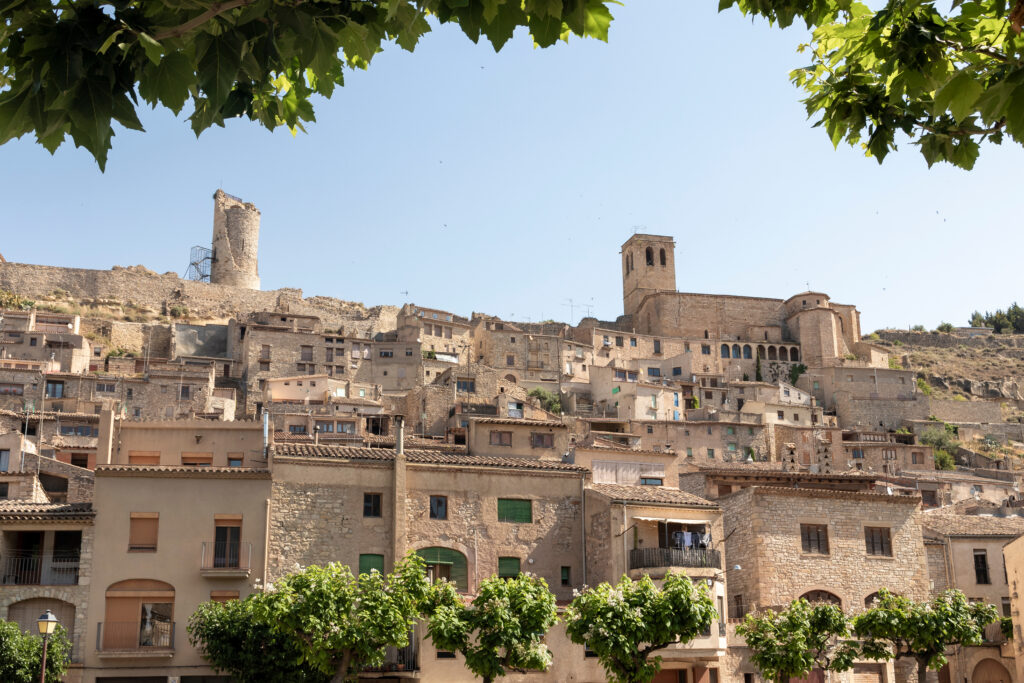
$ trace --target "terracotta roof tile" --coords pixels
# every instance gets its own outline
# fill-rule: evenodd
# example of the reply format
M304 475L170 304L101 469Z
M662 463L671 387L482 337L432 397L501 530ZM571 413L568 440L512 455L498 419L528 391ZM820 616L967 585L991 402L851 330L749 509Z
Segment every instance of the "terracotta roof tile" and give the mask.
M111 464L109 465L97 465L94 473L98 476L140 476L158 474L179 477L183 476L204 478L230 476L238 478L270 478L270 470L258 468L162 465Z
M656 486L637 486L614 484L592 484L588 488L616 500L641 503L682 505L698 507L718 508L717 504L682 490Z
M19 501L1 501L0 506L0 520L40 520L63 519L93 519L94 513L91 502L81 503L35 503Z
M999 536L1014 537L1024 534L1024 516L1017 515L999 516L988 514L966 514L947 508L938 508L922 512L921 523L930 531L947 536L973 537L982 536Z
M463 453L420 449L409 449L405 451L406 460L411 464L433 464L456 465L571 472L585 472L585 468L576 465L563 463L559 461L538 460L522 457L500 457L467 455ZM274 447L275 454L283 457L328 458L389 462L394 460L396 454L392 449L302 444L279 444Z
M553 420L517 419L512 418L490 417L480 417L472 419L472 421L479 424L493 424L512 425L535 426L553 427L566 428L566 425L559 421Z

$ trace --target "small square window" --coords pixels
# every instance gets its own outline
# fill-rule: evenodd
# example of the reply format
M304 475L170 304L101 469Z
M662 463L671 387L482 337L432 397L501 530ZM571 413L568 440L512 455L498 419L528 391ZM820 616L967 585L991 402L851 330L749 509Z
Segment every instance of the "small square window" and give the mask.
M429 515L430 519L439 520L448 520L447 505L447 497L439 495L431 495L429 501Z
M378 493L364 493L364 501L363 516L367 518L378 518L382 517L382 506L381 504L382 494Z

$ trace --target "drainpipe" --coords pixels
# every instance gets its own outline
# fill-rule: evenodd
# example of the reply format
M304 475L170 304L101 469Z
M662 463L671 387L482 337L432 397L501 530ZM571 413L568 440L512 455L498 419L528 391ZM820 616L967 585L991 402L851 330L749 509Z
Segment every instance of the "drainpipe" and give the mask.
M627 529L625 524L626 520L626 503L621 503L622 513L622 523L623 529L622 533L623 543L623 575L628 575L628 543L626 533Z
M272 499L268 497L265 502L265 523L264 544L262 578L262 589L265 593L268 577L269 552L270 536L270 524L272 509Z
M406 480L406 458L404 450L404 442L405 428L403 415L395 415L396 433L396 440L393 485L392 491L393 505L392 543L393 563L397 563L404 556L406 548L406 502L407 489Z
M581 526L582 570L582 585L587 586L587 567L586 526L587 522L585 498L585 488L586 474L581 472L581 513L582 521Z

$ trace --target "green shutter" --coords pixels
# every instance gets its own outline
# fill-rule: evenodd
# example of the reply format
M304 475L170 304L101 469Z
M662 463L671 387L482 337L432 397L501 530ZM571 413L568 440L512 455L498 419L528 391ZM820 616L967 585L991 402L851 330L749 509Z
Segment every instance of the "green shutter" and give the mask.
M359 574L365 574L369 573L373 570L384 573L384 557L380 554L360 554L359 559Z
M499 578L513 578L519 575L520 571L520 559L513 557L498 557L498 574Z
M498 521L507 522L528 523L532 523L532 501L528 500L514 499L502 499L498 498Z
M468 593L468 570L466 557L456 550L440 547L430 547L418 550L417 554L429 564L444 564L450 566L450 577L457 590Z

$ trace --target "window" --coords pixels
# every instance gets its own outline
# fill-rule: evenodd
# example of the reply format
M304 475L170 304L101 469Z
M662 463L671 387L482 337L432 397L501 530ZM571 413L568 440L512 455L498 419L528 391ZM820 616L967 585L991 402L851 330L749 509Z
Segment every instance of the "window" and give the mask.
M511 447L512 443L512 432L508 431L502 431L492 430L490 433L490 445Z
M882 527L865 527L865 532L866 550L868 555L881 556L892 556L890 529Z
M228 467L243 467L243 459L239 457L228 457Z
M129 451L128 458L129 464L136 465L159 465L161 458L161 451Z
M661 377L661 372L660 368L654 367L648 367L647 372L648 376L653 377Z
M802 550L805 553L820 554L829 554L828 532L826 525L814 524L800 524Z
M852 458L857 459L864 459L864 452L862 448L854 448L852 451Z
M686 455L689 459L693 457L693 451L692 447L687 447L686 450Z
M1007 597L1002 597L1002 617L1011 617L1011 600Z
M448 520L447 507L447 497L439 495L431 495L429 499L429 515L430 519L439 520Z
M213 568L239 568L241 564L241 547L240 534L242 522L242 517L233 515L216 515L215 520L215 530L213 564Z
M313 346L300 346L300 360L305 362L313 361Z
M624 338L621 336L616 336L615 341L615 345L618 347L623 347L624 345Z
M475 379L457 379L457 392L464 393L475 393Z
M408 358L409 357L413 356L413 349L408 347L406 348L405 349L405 354Z
M734 435L735 433L735 428L729 425L726 429L726 434L729 435Z
M45 394L46 398L53 398L58 399L64 397L64 385L63 381L47 381L45 387Z
M212 465L212 453L182 453L181 458L182 465L191 466L208 467Z
M319 433L334 433L334 423L330 421L315 421L315 429L319 431Z
M294 434L307 434L307 429L305 425L289 425L289 433Z
M568 566L562 566L560 571L561 573L561 585L566 586L571 585L571 568Z
M70 460L70 464L74 466L84 468L88 468L88 454L84 453L72 453Z
M221 590L215 590L210 592L210 601L215 602L224 603L239 599L239 591Z
M912 464L924 464L924 458L923 453L917 452L912 452L911 455Z
M502 579L509 579L517 577L520 573L520 559L515 557L498 557L498 577Z
M374 571L384 574L384 558L382 554L359 554L359 574L368 574Z
M379 358L392 358L394 354L393 355L393 350L389 349L383 349L379 351Z
M0 500L7 499L9 495L9 482L0 482Z
M977 549L973 550L975 575L977 584L991 584L987 559L987 551L983 549Z
M640 477L640 485L651 486L663 486L663 479L654 477Z
M96 383L96 391L100 393L116 393L116 383Z
M506 357L506 365L509 366L514 366L515 362L515 356L512 354L508 354Z
M184 385L180 387L180 394L179 398L182 400L190 399L191 395L191 387L188 385Z
M456 659L457 657L456 653L451 651L447 651L437 650L436 653L436 659Z
M707 451L707 455L708 459L714 459L715 457L715 452L713 448L708 448Z
M29 345L32 346L37 346L38 342L38 338L34 337L31 337L29 341Z
M553 434L549 433L531 433L531 448L542 448L549 449L554 448Z
M661 341L656 338L653 342L653 349L654 347L653 354L661 354L662 350L661 349Z
M452 582L459 592L468 592L468 574L466 557L461 553L452 549L441 547L430 547L417 550L416 553L425 560L428 580L433 583L441 579L446 579Z
M269 361L260 361L259 364L259 370L262 371L269 371L270 369L270 365Z
M777 417L780 421L785 419L784 411L779 410L781 411L777 411Z
M355 434L355 422L337 422L337 433L342 434Z
M157 548L159 513L130 513L130 521L128 547L129 552L155 552Z
M364 493L364 498L363 517L368 518L382 518L381 507L382 494L378 493Z
M23 385L6 383L0 383L0 395L15 395L19 396L23 395L24 389Z
M503 522L528 523L532 523L532 500L510 499L499 498L497 502L498 512L498 521Z
M631 336L630 341L630 346L633 347L637 347L637 338Z

